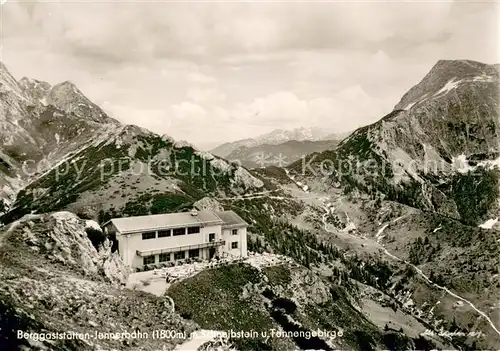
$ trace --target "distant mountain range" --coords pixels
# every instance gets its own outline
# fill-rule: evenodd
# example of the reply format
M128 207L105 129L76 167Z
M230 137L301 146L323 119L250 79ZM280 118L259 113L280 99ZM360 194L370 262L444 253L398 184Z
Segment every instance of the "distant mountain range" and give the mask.
M226 157L236 150L242 147L250 148L265 144L270 145L276 145L291 141L309 141L332 140L340 140L349 134L347 133L332 133L331 131L320 128L305 128L303 127L290 130L278 129L274 130L269 133L261 135L257 137L244 139L232 142L226 142L210 150L212 154L222 157ZM297 153L301 153L299 149Z
M285 142L277 144L261 144L248 147L242 146L236 149L224 158L233 162L240 162L244 167L251 168L260 168L274 166L283 167L307 155L317 152L334 149L340 140L321 140L317 141L305 140L300 141L296 140L290 140Z
M278 129L266 134L253 138L244 139L232 142L228 142L220 145L209 151L213 154L239 163L248 168L264 167L273 165L281 167L293 162L310 153L332 149L337 145L339 141L346 137L349 133L331 133L330 131L320 128L298 128L291 130Z

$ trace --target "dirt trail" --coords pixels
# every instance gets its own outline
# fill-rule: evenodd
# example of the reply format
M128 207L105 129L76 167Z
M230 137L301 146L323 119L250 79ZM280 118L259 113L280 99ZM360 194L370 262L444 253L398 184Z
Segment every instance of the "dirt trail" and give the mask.
M450 295L466 303L487 321L493 330L500 336L500 330L495 325L491 319L487 314L476 307L473 303L466 299L451 291L447 288L443 286L437 284L432 281L421 269L407 261L391 253L381 244L368 238L365 238L370 241L375 245L378 245L386 255L397 261L402 262L414 268L417 273L429 284L439 289L444 291ZM326 213L322 216L322 221L324 225L324 229L329 232L331 232L330 227L326 221L328 215L332 209L332 207L326 206L321 206ZM296 181L290 177L287 170L286 175L292 182L296 183ZM322 201L326 202L323 195L321 197ZM305 191L309 194L311 192ZM298 185L301 189L303 188Z
M429 284L468 304L472 308L487 321L494 331L500 336L500 331L486 313L477 308L473 303L451 291L445 287L437 284L430 280L430 278L420 269L414 265L392 254L381 244L368 238L364 238L370 241L370 243L377 246L388 256L397 261L402 262L414 268L417 273ZM322 195L314 195L306 188L305 190L303 184L297 184L297 182L294 178L290 176L288 170L285 170L286 174L290 181L297 185L303 192L308 194L303 197L290 197L294 199L318 199L324 204L321 207L325 212L322 217L322 222L325 230L328 232L334 233L327 221L328 216L334 208L333 206L328 206L326 202L329 198ZM239 196L227 198L223 200L236 200L261 198L265 197L268 198L282 200L288 197L281 196L270 196L268 192L259 193L248 196ZM379 234L382 234L382 230Z

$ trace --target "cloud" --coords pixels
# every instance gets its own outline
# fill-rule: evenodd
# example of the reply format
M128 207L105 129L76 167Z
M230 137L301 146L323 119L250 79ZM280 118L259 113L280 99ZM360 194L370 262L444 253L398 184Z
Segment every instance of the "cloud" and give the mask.
M335 131L351 130L362 125L367 122L372 122L390 111L392 102L374 99L370 96L359 86L352 86L340 91L332 97L301 98L291 91L282 91L258 98L246 104L238 103L228 108L214 107L206 107L187 101L170 107L169 118L169 125L174 132L173 136L187 136L196 143L218 141L223 134L226 140L234 140L251 137L277 128L294 128L304 126L306 121L308 126L319 126L328 130Z
M188 3L160 2L79 1L75 2L8 2L2 6L3 14L2 33L4 49L2 59L16 77L29 76L54 83L70 79L90 98L124 122L138 124L158 132L193 141L235 139L267 132L271 129L319 125L344 131L374 121L390 111L404 93L421 79L438 59L469 58L493 63L499 61L498 3L442 2L348 2L316 3L244 2L226 3L192 2Z
M495 4L474 4L446 2L404 3L397 2L279 3L140 3L84 2L73 3L15 3L5 5L7 31L5 35L12 36L17 28L25 33L38 31L38 36L49 37L52 48L80 55L92 60L97 59L113 64L158 58L203 60L249 54L254 55L293 50L392 50L391 55L396 56L430 42L470 36L459 27L461 17L475 17L474 23L483 28L489 24L475 22L486 15L487 23L493 23L490 13Z
M348 130L360 126L363 122L372 121L389 112L387 104L371 97L359 86L353 86L342 90L331 96L310 98L310 99L301 98L292 92L281 92L257 99L247 106L239 105L234 112L238 119L248 124L268 125L274 128L293 128L303 126L305 120L310 125L324 127L330 129L337 129Z
M108 101L104 101L99 106L110 116L118 119L127 124L133 124L141 126L157 132L161 130L169 130L171 126L171 121L169 118L168 111L161 109L146 109L132 108L127 105L123 105L113 104Z
M187 97L189 99L196 103L203 104L216 105L224 103L226 99L226 95L216 89L206 88L199 88L195 87L188 90Z
M210 76L197 72L189 72L186 77L189 82L206 84L213 83L217 82L217 78Z

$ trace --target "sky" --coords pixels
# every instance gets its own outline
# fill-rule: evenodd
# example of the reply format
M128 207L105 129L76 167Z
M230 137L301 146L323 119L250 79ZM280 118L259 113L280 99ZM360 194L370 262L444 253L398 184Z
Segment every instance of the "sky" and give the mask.
M218 143L256 136L279 128L318 127L335 132L345 132L375 121L389 113L408 89L420 81L439 59L470 59L490 63L499 63L499 4L495 2L367 2L299 2L267 1L251 2L81 1L25 2L1 0L1 60L17 79L26 76L54 84L69 80L110 115L125 123L140 125L158 133L189 141L204 149Z

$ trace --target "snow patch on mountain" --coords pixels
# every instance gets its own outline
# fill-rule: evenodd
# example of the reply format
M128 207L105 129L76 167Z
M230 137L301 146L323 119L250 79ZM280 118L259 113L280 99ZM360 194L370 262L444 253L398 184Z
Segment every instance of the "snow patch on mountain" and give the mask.
M404 108L404 110L408 110L412 108L417 102L413 102L411 103Z
M499 218L498 217L494 219L489 219L483 223L479 225L480 228L487 229L493 229L493 228L498 222Z
M266 134L261 135L254 138L245 139L232 142L226 142L209 151L220 157L226 157L235 151L241 148L251 148L266 144L271 145L276 145L291 141L315 141L327 139L332 139L334 135L332 132L323 128L312 127L308 128L303 127L290 130L276 129Z
M461 82L464 82L461 80L456 80L456 78L453 78L453 79L447 82L444 87L434 94L434 97L438 96L442 94L444 95L445 94L456 88Z
M188 351L199 350L205 345L209 343L214 343L220 344L217 350L236 350L229 346L229 340L227 332L223 331L209 330L203 330L205 329L192 332L189 339L183 343L179 345L177 345L174 351ZM207 348L207 350L212 348Z
M460 155L452 158L452 165L455 170L460 173L465 174L475 169L475 167L470 166L466 157L466 155L462 154Z
M385 236L383 235L382 235L384 231L389 225L389 223L387 223L378 230L375 237L377 241L377 242L381 242L379 241Z

